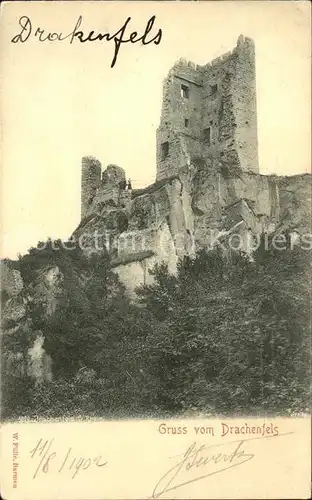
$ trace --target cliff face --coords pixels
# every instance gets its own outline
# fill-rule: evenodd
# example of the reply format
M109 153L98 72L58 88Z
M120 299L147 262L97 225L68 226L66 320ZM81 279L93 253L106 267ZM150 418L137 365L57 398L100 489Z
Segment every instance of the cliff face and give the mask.
M168 179L159 181L141 190L125 189L125 175L115 166L110 166L103 174L102 183L95 192L91 204L87 207L86 214L73 235L87 254L104 252L110 255L111 266L132 296L139 285L152 283L153 277L149 272L157 263L166 262L171 273L175 273L179 259L186 255L193 257L197 250L218 245L226 253L229 248L238 248L250 254L256 246L261 234L280 235L289 231L306 244L311 231L311 175L307 174L285 177L267 176L230 169L215 160L203 163L198 161L180 169L179 174ZM28 350L18 352L3 360L7 373L32 376L38 383L52 378L52 361L43 348L43 337L41 331L35 331L27 318L26 310L30 300L42 304L46 315L51 315L62 300L62 291L64 276L58 265L40 265L26 287L18 271L4 263L1 268L3 301L2 318L6 335L14 340L16 335L29 336ZM27 287L31 286L31 298Z
M158 262L167 262L170 270L174 272L179 259L186 255L192 256L200 249L220 245L223 252L239 249L251 254L263 234L283 236L280 233L291 232L304 236L310 232L311 176L307 174L290 177L265 176L259 174L258 154L255 55L254 41L240 34L235 48L203 66L181 60L173 66L164 82L161 116L156 136L156 182L144 189L133 192L122 168L110 164L101 176L100 162L92 157L82 158L82 172L81 193L83 220L73 235L88 243L84 251L89 252L105 250L110 254L113 267L131 292L138 284L150 282L151 277L148 271ZM95 243L95 231L101 234L101 245Z
M280 228L289 228L294 230L298 230L300 234L311 232L311 174L305 174L288 177L279 177L277 180L279 191L279 203L280 207L279 222Z
M311 233L311 175L307 174L285 177L268 176L240 171L231 171L215 160L206 163L195 163L180 169L179 175L155 183L144 189L133 191L120 188L120 182L125 180L125 174L119 167L111 166L103 172L102 185L94 195L93 202L88 208L87 214L74 232L74 236L86 253L99 252L109 253L112 267L132 295L138 285L151 283L153 279L149 272L157 263L166 262L170 272L175 273L178 260L186 255L194 256L197 250L220 245L222 249L227 249L230 242L232 248L238 248L251 253L259 235L266 233L272 235L292 231L302 236ZM10 320L22 324L27 300L23 293L23 282L18 271L9 268L4 264L2 268L2 291L6 296L2 311L3 321ZM49 316L58 305L62 287L62 272L55 266L42 269L32 282L37 300L44 303L44 309ZM33 345L40 344L38 338Z
M27 307L31 301L42 304L46 315L50 315L54 312L59 301L62 285L62 276L57 266L40 268L34 277L31 287L34 293L31 298L27 291L20 272L5 263L1 263L2 314L2 329L6 339L11 338L16 345L20 345L20 349L13 354L7 351L2 360L3 364L3 369L7 374L23 376L27 375L34 379L37 383L52 379L52 361L50 356L46 354L42 346L44 340L41 331L35 331L27 314ZM18 342L19 335L25 338L24 342Z
M250 253L260 234L266 233L272 235L287 231L296 231L301 235L310 231L311 176L306 174L289 177L268 176L231 169L213 159L206 163L197 162L181 169L178 175L158 182L144 189L128 193L128 203L125 207L118 201L112 206L112 201L89 208L88 217L80 225L74 233L76 237L86 236L92 244L93 231L98 231L106 242L106 250L110 253L114 269L131 293L138 284L149 283L152 279L148 271L157 263L166 262L171 272L175 272L178 259L186 255L193 256L197 250L231 242L231 248L239 248ZM118 199L123 199L125 193L121 191ZM101 251L90 246L88 251Z

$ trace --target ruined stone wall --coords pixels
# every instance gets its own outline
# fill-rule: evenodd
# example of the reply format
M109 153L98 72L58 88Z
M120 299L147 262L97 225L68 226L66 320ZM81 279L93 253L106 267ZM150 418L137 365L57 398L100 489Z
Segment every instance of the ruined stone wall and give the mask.
M256 87L255 58L255 48L252 39L240 36L236 50L236 67L235 76L232 82L232 91L235 121L235 134L234 134L236 150L238 154L240 167L246 171L252 171L256 173L259 171L258 158L257 118Z
M108 165L102 174L101 180L101 163L96 159L92 157L84 157L82 161L82 204L81 219L89 216L94 213L100 213L104 207L116 207L118 206L129 209L129 204L131 197L131 191L126 190L126 180L124 170L119 166L112 164Z
M202 90L201 75L198 71L197 66L184 60L181 60L174 65L164 83L163 92L163 101L160 125L157 131L157 147L156 151L157 167L157 180L168 177L177 173L180 167L188 163L191 156L199 156L201 149L201 128L202 112L201 108L202 96ZM162 147L167 141L168 145L168 151L165 156Z
M177 174L180 168L197 157L207 158L213 156L245 171L258 172L258 153L255 70L255 51L253 41L240 35L236 48L202 67L182 60L173 67L164 83L163 94L163 102L160 125L157 131L157 180Z
M234 235L238 235L245 245L243 250L248 252L248 245L252 239L256 239L263 233L276 234L290 230L302 235L311 232L311 176L307 174L288 177L268 176L240 169L233 170L233 164L211 156L205 161L193 162L178 169L178 175L166 178L132 195L131 190L124 189L125 173L121 168L110 164L104 172L101 185L97 189L93 202L89 208L90 213L74 232L77 238L81 233L90 235L90 243L94 233L109 235L109 244L106 248L111 258L112 267L132 295L138 285L151 282L153 278L149 272L156 263L166 262L171 273L175 273L178 261L186 255L193 257L198 249L212 248L216 241L225 242ZM220 89L224 89L224 78L230 89L235 79L236 62L232 52L218 63ZM228 115L224 121L224 135L227 127L231 128L236 103L230 91L231 106L227 106ZM229 57L232 62L233 74L228 76L224 73L222 64L229 66ZM180 140L180 148L187 148L187 143ZM51 296L51 306L55 301L54 292ZM230 153L233 142L229 142L227 146ZM209 85L215 85L211 79ZM236 141L235 137L231 137L231 141Z
M259 171L258 160L256 93L255 58L255 50L253 41L240 35L236 48L203 67L203 131L210 129L210 144L203 140L203 157L210 155L217 157L230 165L238 166L245 171L252 171L256 173Z
M205 159L209 154L217 158L220 152L225 157L224 150L228 149L233 139L233 131L235 127L235 116L234 116L230 84L233 72L234 60L233 52L217 59L206 65L202 68L203 82L202 124L203 142L202 154ZM205 132L209 129L210 140L205 136Z
M82 158L81 174L81 220L85 217L92 202L99 186L101 181L101 163L95 158L91 156L87 156Z

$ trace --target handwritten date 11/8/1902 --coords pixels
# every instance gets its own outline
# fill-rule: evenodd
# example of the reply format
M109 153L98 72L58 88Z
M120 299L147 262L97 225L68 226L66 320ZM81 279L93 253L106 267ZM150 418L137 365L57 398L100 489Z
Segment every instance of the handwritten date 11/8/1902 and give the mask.
M134 30L129 34L125 34L132 17L128 17L122 26L113 33L106 32L104 33L95 33L93 30L86 34L79 29L82 23L82 16L79 17L74 28L70 33L65 35L61 32L55 31L52 32L38 27L34 30L31 20L28 16L22 16L19 20L19 24L21 28L20 32L13 37L11 43L26 43L32 34L38 42L62 42L66 40L71 44L77 39L82 43L88 42L103 41L111 42L113 39L115 46L113 58L111 64L112 69L115 65L121 44L131 43L132 44L140 42L144 45L148 45L152 43L159 45L162 38L162 30L158 29L157 33L153 37L149 36L153 28L156 17L154 14L146 24L143 35Z
M84 471L92 467L97 467L101 468L107 465L107 461L103 460L101 455L89 457L78 456L70 446L65 452L54 451L53 448L54 438L50 440L45 440L41 438L30 452L31 459L35 461L36 465L33 477L34 480L40 473L48 474L53 468L54 472L62 473L67 473L73 480L79 472Z

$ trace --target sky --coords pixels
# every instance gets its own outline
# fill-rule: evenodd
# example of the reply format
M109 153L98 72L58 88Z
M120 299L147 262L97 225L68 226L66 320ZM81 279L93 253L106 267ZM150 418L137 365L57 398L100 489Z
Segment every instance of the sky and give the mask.
M80 221L80 172L82 156L91 155L99 159L104 167L111 163L123 166L135 189L154 182L156 171L156 130L160 118L163 80L176 60L182 57L202 65L235 47L239 34L253 38L256 48L257 105L260 174L291 175L310 171L311 111L310 37L311 27L309 2L264 1L200 2L14 2L2 3L0 34L1 83L0 108L2 121L1 176L1 257L14 258L46 238L68 238ZM116 32L130 16L128 33L134 30L143 33L148 20L155 14L156 18L151 35L162 29L163 35L159 45L126 44L121 47L114 69L110 67L114 50L113 42L40 42L33 35L37 27L48 31L70 34L80 15L83 19L80 28L85 32ZM11 43L11 39L21 31L18 20L22 16L29 16L33 30L26 43Z

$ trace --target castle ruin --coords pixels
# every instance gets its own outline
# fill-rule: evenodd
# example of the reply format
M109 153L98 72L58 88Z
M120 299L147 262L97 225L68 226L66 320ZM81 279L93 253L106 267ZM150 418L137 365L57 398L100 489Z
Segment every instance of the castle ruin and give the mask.
M255 59L254 41L241 35L238 40L237 45L233 50L205 65L201 66L182 60L174 65L164 83L162 111L160 125L157 131L157 180L169 177L178 173L180 167L186 162L190 164L192 158L201 157L205 159L212 156L239 167L244 171L259 172L258 159L256 92Z
M73 235L77 237L96 231L106 235L106 249L110 255L113 268L130 291L140 284L152 281L149 271L158 262L167 262L170 272L175 272L177 261L185 255L194 256L197 250L210 247L216 242L237 235L244 241L262 234L280 233L285 230L309 231L311 192L309 174L281 177L259 174L258 155L255 53L254 42L241 34L235 48L222 56L203 66L181 60L174 65L164 82L161 117L156 136L157 169L155 183L140 190L125 189L125 170L115 165L109 165L101 176L101 163L93 157L84 157L82 161L81 194L81 222Z
M202 67L182 60L174 65L164 83L162 111L156 138L157 156L157 171L155 183L143 189L132 189L123 169L116 165L108 165L103 172L100 161L91 156L83 157L81 168L81 222L72 235L77 239L81 237L85 248L89 238L91 245L86 251L98 251L93 245L95 234L103 236L102 247L109 253L111 266L133 296L136 287L154 281L149 271L158 263L165 262L170 272L175 273L179 259L187 255L193 257L198 249L209 249L218 243L224 244L233 236L244 242L263 234L279 235L286 231L293 231L297 234L311 234L311 174L289 176L260 175L258 156L255 65L255 51L253 41L241 35L235 48L221 57ZM8 299L4 317L23 323L26 308L22 294L23 282L19 272L4 265L2 272L2 288ZM7 360L10 366L39 380L51 380L51 361L42 350L42 340L39 335L29 353L29 366L22 366L20 356ZM60 270L56 267L41 271L33 284L37 297L45 297L47 314L52 314L60 297Z

